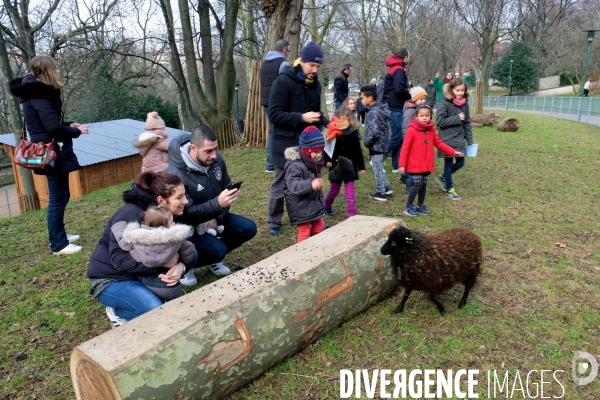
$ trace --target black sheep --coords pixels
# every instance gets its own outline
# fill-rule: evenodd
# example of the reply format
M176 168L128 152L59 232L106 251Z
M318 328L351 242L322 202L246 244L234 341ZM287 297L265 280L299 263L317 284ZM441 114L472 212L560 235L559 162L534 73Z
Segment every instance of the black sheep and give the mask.
M475 285L477 278L481 271L481 266L483 259L481 239L470 230L457 228L446 230L434 235L427 236L399 225L389 235L387 242L382 247L380 252L384 255L391 255L391 266L399 269L400 286L405 287L404 297L393 313L401 313L410 294L414 290L421 290L430 294L430 298L436 305L442 316L445 314L445 306L434 297L451 288L460 281L465 285L465 290L459 305L459 309L465 306L470 289Z

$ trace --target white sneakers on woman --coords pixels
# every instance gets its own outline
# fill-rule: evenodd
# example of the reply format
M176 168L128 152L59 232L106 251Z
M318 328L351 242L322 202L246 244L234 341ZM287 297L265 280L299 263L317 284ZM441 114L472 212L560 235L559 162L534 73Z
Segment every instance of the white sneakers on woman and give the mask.
M119 317L115 314L114 308L110 307L106 307L106 313L113 326L113 328L115 328L124 324L128 321Z
M180 280L180 283L185 286L194 286L197 284L197 280L194 274L194 269L190 269Z
M76 241L80 239L80 236L78 235L73 235L67 234L67 238L70 243L76 242Z

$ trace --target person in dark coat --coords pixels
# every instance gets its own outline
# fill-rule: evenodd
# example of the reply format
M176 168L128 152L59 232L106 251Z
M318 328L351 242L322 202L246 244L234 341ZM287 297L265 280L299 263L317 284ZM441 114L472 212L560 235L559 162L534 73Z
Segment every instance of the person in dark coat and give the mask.
M433 108L436 103L437 99L437 91L433 85L433 79L429 79L428 83L425 88L427 95L426 103L429 107Z
M407 49L401 48L394 53L391 57L386 60L386 64L389 68L385 76L383 95L383 102L388 105L389 113L389 121L391 130L391 134L388 152L391 153L392 161L392 172L396 173L399 172L398 160L403 138L402 130L403 118L403 109L405 102L411 98L409 91L407 75L405 68L409 60L409 53Z
M260 103L265 109L265 113L267 113L271 88L273 83L281 72L283 72L284 68L289 65L286 59L290 52L289 44L288 40L280 39L275 44L274 50L268 52L261 66L260 73ZM270 152L273 130L273 124L269 121L269 131L267 149L267 159L265 172L275 172L275 168L270 159Z
M198 252L200 261L196 267L205 265L214 275L221 276L229 274L231 270L222 262L226 255L254 237L257 231L256 224L248 218L229 212L229 207L236 201L240 191L232 187L232 182L228 174L225 161L216 150L218 145L216 133L209 126L199 126L192 131L191 135L185 134L173 139L169 147L170 164L166 172L180 176L184 182L189 202L181 216L175 218L175 221L196 227L194 234L190 239ZM182 280L182 284L193 287L197 282L192 269ZM220 224L224 229L219 238L209 234L202 234L209 229L216 229Z
M329 132L328 141L332 137L331 133L335 130L335 145L331 158L327 153L323 153L324 157L325 166L330 169L329 177L330 183L330 189L325 198L325 211L330 216L334 216L335 213L332 207L334 200L338 196L342 183L344 184L344 195L347 205L347 213L348 217L354 217L357 213L355 189L354 181L358 180L360 175L365 174L365 164L360 142L359 127L359 122L350 108L340 107L335 113L334 117L339 118L337 122L332 121L329 125ZM342 162L338 164L339 157L343 158ZM332 128L332 124L337 125Z
M270 234L274 236L282 234L281 225L284 209L284 189L285 175L284 170L287 161L283 153L287 148L297 146L300 134L307 126L325 126L330 122L321 114L321 86L318 79L318 72L323 61L323 54L320 46L313 42L309 42L302 50L301 57L294 62L292 67L287 66L272 85L268 111L269 119L274 127L271 150L271 160L275 167L275 176L270 191L267 222Z
M184 272L194 266L196 259L188 264L173 259L166 267L150 268L135 260L128 251L120 247L119 241L128 224L132 222L141 223L141 215L152 203L166 208L175 216L181 215L188 202L182 180L177 176L172 174L145 172L139 175L131 186L123 195L124 204L107 222L102 235L91 256L86 276L90 279L90 294L106 307L106 312L114 327L118 326L149 311L162 305L163 301L139 280L143 277L159 277L164 285L153 284L154 289L164 292L181 291L179 281Z
M473 145L473 137L472 133L468 100L469 95L467 86L461 78L454 78L447 84L443 88L444 97L438 106L436 117L436 121L439 131L439 137L445 144L462 153L466 153L466 149L465 140L468 145ZM456 192L453 184L452 175L465 165L465 157L450 157L438 150L438 158L444 158L444 177L436 176L436 181L440 186L452 200L460 200L461 198Z
M334 92L334 97L335 105L336 109L340 107L343 102L349 95L349 91L348 78L352 70L352 66L349 64L345 64L340 72L335 76L333 88Z
M80 166L73 149L73 139L79 137L83 133L88 133L87 127L77 123L63 121L61 94L57 65L56 61L48 56L42 55L32 58L29 65L29 74L12 80L9 85L11 93L19 98L23 111L26 126L29 133L31 142L41 142L45 143L56 142L55 149L57 156L54 168L35 173L47 175L48 190L49 194L47 216L48 237L53 254L59 255L76 253L83 248L71 243L79 239L79 235L68 235L65 230L64 221L65 209L70 198L69 181L69 173L78 170Z
M286 149L285 154L286 159L284 192L287 209L291 224L296 225L298 229L297 243L302 241L323 231L325 224L324 220L325 214L322 191L323 183L321 172L323 165L322 153L325 145L323 134L315 126L308 126L299 137L299 146Z

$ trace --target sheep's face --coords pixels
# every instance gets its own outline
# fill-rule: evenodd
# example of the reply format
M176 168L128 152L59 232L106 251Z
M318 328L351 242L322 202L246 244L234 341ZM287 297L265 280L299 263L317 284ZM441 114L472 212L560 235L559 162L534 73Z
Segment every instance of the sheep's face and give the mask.
M412 242L412 238L411 231L407 228L403 226L398 226L389 234L387 242L383 245L380 251L384 255L389 255L397 253L402 251L405 247L407 243Z

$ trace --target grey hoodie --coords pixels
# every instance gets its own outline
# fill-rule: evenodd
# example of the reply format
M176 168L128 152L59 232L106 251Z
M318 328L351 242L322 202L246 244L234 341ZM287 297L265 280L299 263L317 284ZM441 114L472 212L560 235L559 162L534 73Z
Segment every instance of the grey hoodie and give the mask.
M290 64L284 59L286 58L285 57L283 53L276 51L268 51L266 58L265 56L265 61L271 61L278 58L283 58L284 60L280 65L279 70L278 72L281 73L285 67L286 66Z
M117 235L116 239L121 249L128 251L132 258L150 268L159 267L163 267L179 252L179 260L187 265L193 261L196 253L195 246L186 239L192 235L192 227L182 224L176 224L170 228L162 227L152 227L136 222L130 222L123 231L121 236Z

